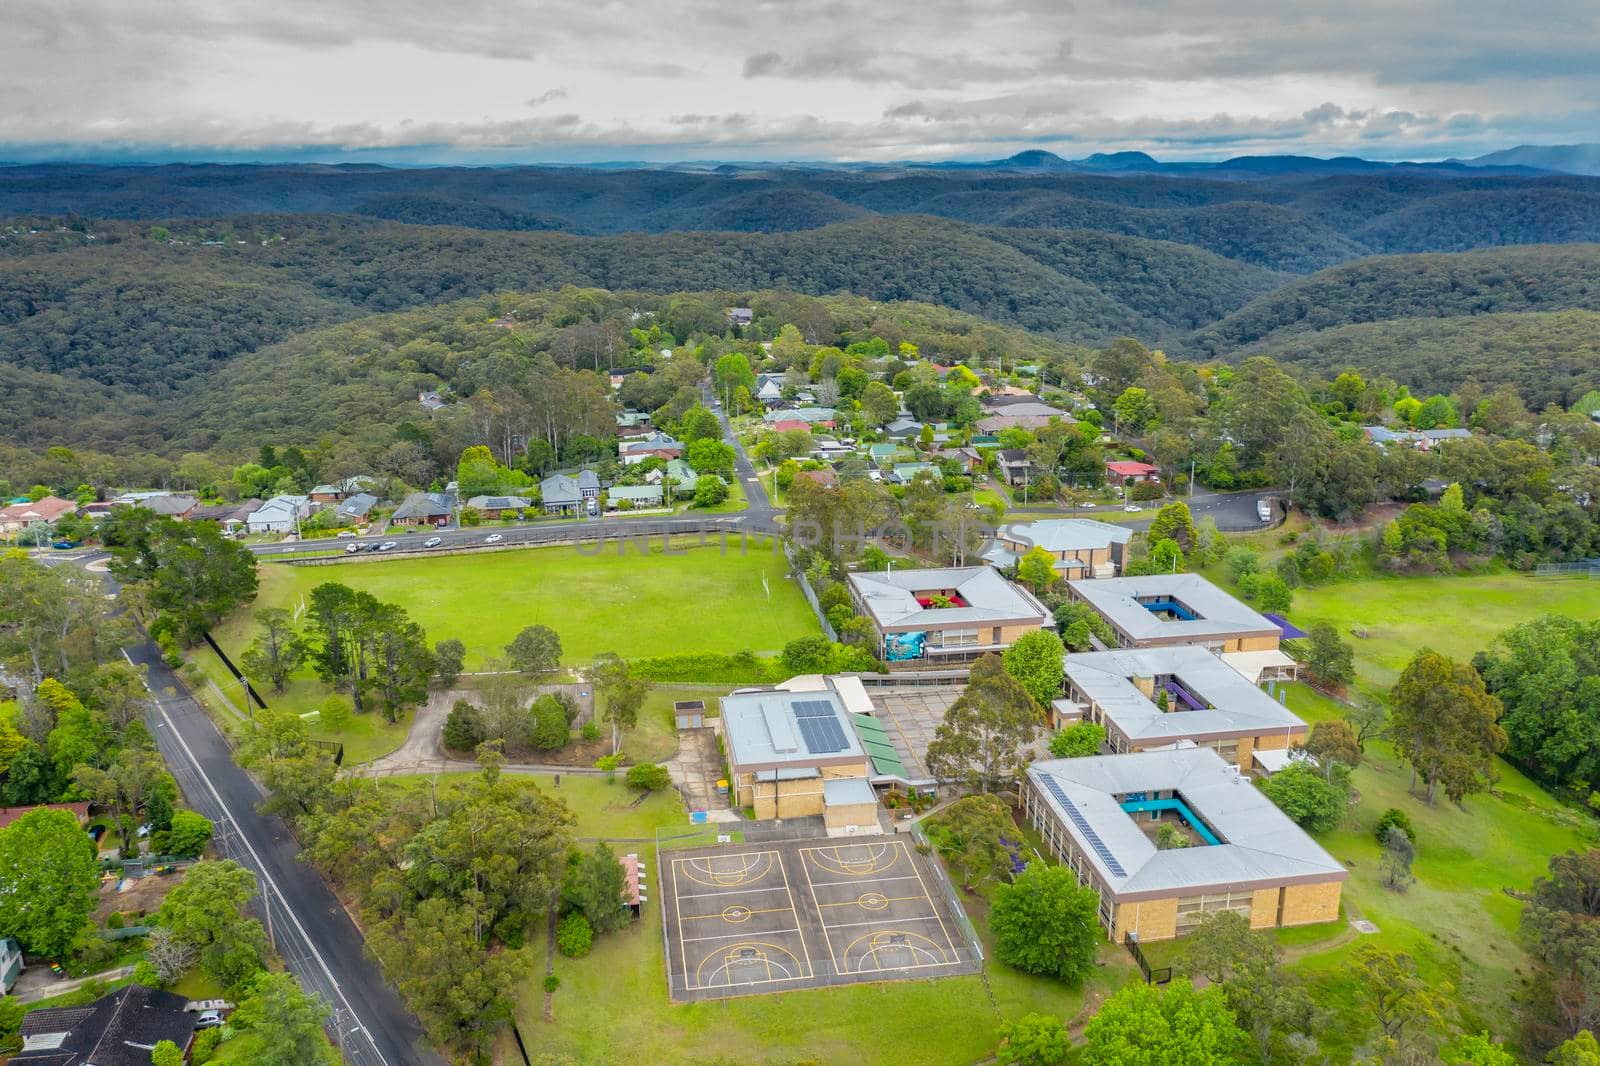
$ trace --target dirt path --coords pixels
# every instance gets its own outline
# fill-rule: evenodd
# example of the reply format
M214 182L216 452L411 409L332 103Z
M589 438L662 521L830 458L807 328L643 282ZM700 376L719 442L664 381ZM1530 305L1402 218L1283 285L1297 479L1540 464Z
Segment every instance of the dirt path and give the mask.
M41 964L28 970L19 977L13 989L12 996L20 1002L33 1002L66 994L94 981L112 982L133 973L133 966L123 966L97 974L75 979L58 980L51 975L48 964Z
M448 756L440 741L444 722L457 699L473 699L477 694L468 690L452 689L430 693L429 701L416 712L404 743L396 750L375 760L346 768L349 773L376 777L415 774L474 772L477 768L476 761ZM566 692L579 702L579 722L594 714L592 690L589 685L549 685L530 688L530 699L535 692ZM503 772L594 774L603 773L595 768L535 763L507 763L502 768Z

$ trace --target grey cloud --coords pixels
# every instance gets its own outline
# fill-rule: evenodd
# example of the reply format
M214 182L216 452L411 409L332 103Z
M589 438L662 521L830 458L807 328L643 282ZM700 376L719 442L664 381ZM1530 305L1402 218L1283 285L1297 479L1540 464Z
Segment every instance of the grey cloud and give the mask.
M526 105L532 107L537 107L553 101L567 98L569 94L565 88L556 87L535 95L525 101Z
M779 53L768 51L746 57L743 67L743 74L744 78L763 77L775 72L783 65L783 58Z

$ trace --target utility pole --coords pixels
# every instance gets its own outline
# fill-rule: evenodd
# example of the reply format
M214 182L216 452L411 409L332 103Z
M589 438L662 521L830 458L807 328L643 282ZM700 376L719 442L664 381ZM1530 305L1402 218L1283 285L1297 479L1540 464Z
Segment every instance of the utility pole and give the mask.
M1189 489L1188 496L1192 499L1194 492L1195 459L1191 457L1191 467L1189 481Z

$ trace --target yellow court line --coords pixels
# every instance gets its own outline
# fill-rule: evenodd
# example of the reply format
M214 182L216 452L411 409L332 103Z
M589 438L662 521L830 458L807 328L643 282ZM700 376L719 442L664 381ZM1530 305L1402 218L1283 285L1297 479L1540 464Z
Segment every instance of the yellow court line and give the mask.
M805 959L807 972L805 976L814 976L814 965L809 955L809 951L805 942L805 937L792 893L790 889L786 866L782 861L782 857L778 856L778 867L784 881L784 887L790 901L790 909L794 912L797 929L796 930Z
M802 871L806 879L813 905L818 908L818 917L824 934L825 945L828 949L835 974L840 973L837 955L831 940L826 922L821 922L820 902L817 898L815 887L811 882L808 866L802 851ZM802 933L802 943L804 938Z
M793 913L793 907L775 908L756 909L744 908L751 915L763 913ZM692 915L679 920L700 920L714 918L721 918L726 920L722 913L703 915Z
M683 978L687 989L690 976L687 966L686 953L683 937L681 907L678 894L677 864L675 860L672 866L673 891L675 912L675 927L674 931L680 947L680 959L682 966Z
M949 958L953 961L959 962L959 955L956 949L941 915L939 906L931 901L931 897L916 865L912 863L913 870L917 873L919 885L923 890L924 895L927 896L934 912L934 917L938 924L950 950Z
M884 897L886 903L909 901L925 901L931 904L931 900L925 895L902 897ZM835 903L818 903L817 907L860 906L859 899Z

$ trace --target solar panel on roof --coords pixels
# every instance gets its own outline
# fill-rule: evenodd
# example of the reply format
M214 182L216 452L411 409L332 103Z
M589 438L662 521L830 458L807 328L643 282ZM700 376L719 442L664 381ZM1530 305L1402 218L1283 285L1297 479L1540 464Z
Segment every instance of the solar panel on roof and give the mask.
M812 718L834 718L834 708L830 702L817 700L795 702L792 706L794 715L797 719Z
M828 754L847 750L849 745L842 729L836 719L830 718L809 717L797 719L797 722L808 751L813 754Z
M1109 872L1118 877L1126 876L1125 871L1074 803L1060 787L1055 778L1046 774L1041 776L1045 785L1083 836L1088 844L1102 860Z

